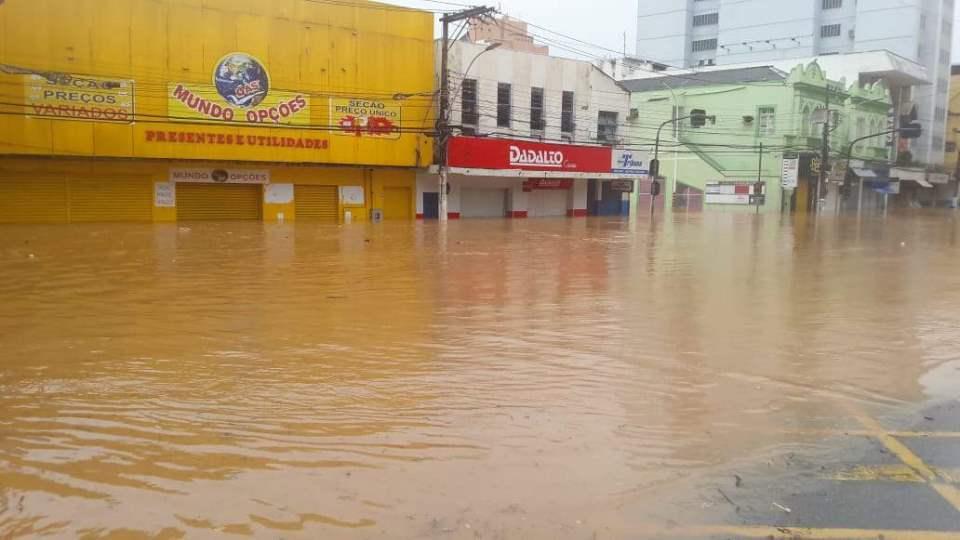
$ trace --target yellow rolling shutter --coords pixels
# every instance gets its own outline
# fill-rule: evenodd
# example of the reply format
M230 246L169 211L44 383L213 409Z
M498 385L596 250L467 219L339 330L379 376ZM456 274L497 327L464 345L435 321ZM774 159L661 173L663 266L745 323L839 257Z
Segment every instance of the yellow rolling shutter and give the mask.
M152 222L153 190L152 182L146 179L70 179L69 184L69 216L71 222Z
M389 187L385 189L384 219L411 219L411 192L410 188L404 187Z
M336 186L304 185L295 185L295 213L296 220L338 222L338 191Z
M67 183L66 179L36 178L24 178L12 179L0 178L0 223L64 223L68 222Z
M234 184L202 184L178 183L176 187L177 210L178 220L183 221L228 220L257 220L261 219L262 186L258 185Z

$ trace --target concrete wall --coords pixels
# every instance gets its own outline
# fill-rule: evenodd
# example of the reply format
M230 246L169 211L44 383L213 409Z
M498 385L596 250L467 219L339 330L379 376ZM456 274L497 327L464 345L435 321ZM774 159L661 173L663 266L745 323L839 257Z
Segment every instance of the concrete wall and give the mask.
M459 125L462 120L461 91L464 72L469 67L467 77L478 82L480 118L479 134L525 138L531 137L530 121L531 87L543 88L546 126L544 138L549 141L561 141L561 100L563 91L573 91L575 95L575 124L574 143L596 143L598 117L600 110L617 112L619 124L625 123L629 112L629 95L615 81L588 62L503 49L497 49L483 53L486 45L463 42L456 42L450 52L452 123ZM498 83L511 83L512 101L511 126L507 128L497 126Z

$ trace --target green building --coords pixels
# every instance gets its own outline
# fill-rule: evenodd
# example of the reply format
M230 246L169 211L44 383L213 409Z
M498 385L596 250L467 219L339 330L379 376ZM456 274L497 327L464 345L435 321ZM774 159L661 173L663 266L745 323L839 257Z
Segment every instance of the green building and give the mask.
M778 212L785 209L803 213L814 208L825 110L830 109L829 148L832 162L839 163L834 179L843 179L849 140L887 130L891 107L889 92L881 81L865 86L830 80L816 62L796 66L789 74L769 66L666 75L621 82L631 94L631 115L635 120L628 125L625 144L653 149L658 129L662 130L659 143L660 174L663 179L662 196L655 200L675 210L696 210L738 212ZM857 170L888 165L892 150L887 137L881 136L859 143L852 153ZM850 204L850 190L845 201L838 201L839 183L829 182L820 190L825 209ZM783 157L799 159L797 188L782 188ZM660 127L665 121L688 116L695 110L705 110L709 120L701 127L693 127L689 119ZM868 189L867 205L878 205L883 189ZM640 186L639 206L650 205L649 187ZM754 187L759 178L764 185L762 194Z

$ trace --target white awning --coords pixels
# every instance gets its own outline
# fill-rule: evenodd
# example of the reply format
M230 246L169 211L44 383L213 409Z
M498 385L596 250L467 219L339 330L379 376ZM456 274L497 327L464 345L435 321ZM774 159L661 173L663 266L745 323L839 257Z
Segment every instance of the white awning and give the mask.
M876 178L877 174L873 170L864 168L858 168L854 167L852 169L854 173L858 176L862 178Z
M950 180L950 176L948 174L940 173L929 173L927 179L930 183L937 184L948 184Z
M926 181L926 172L922 170L915 170L895 167L891 169L890 176L892 178L898 178L902 180L909 180L917 182Z
M925 180L919 179L918 179L914 181L916 182L923 187L928 188L933 188L933 184L932 184Z

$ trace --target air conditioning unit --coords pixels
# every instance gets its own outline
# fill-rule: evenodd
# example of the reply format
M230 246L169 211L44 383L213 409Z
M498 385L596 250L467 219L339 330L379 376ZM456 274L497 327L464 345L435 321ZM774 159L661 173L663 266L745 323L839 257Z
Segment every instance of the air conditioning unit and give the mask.
M637 120L639 117L639 109L637 108L631 108L628 116L628 120Z

